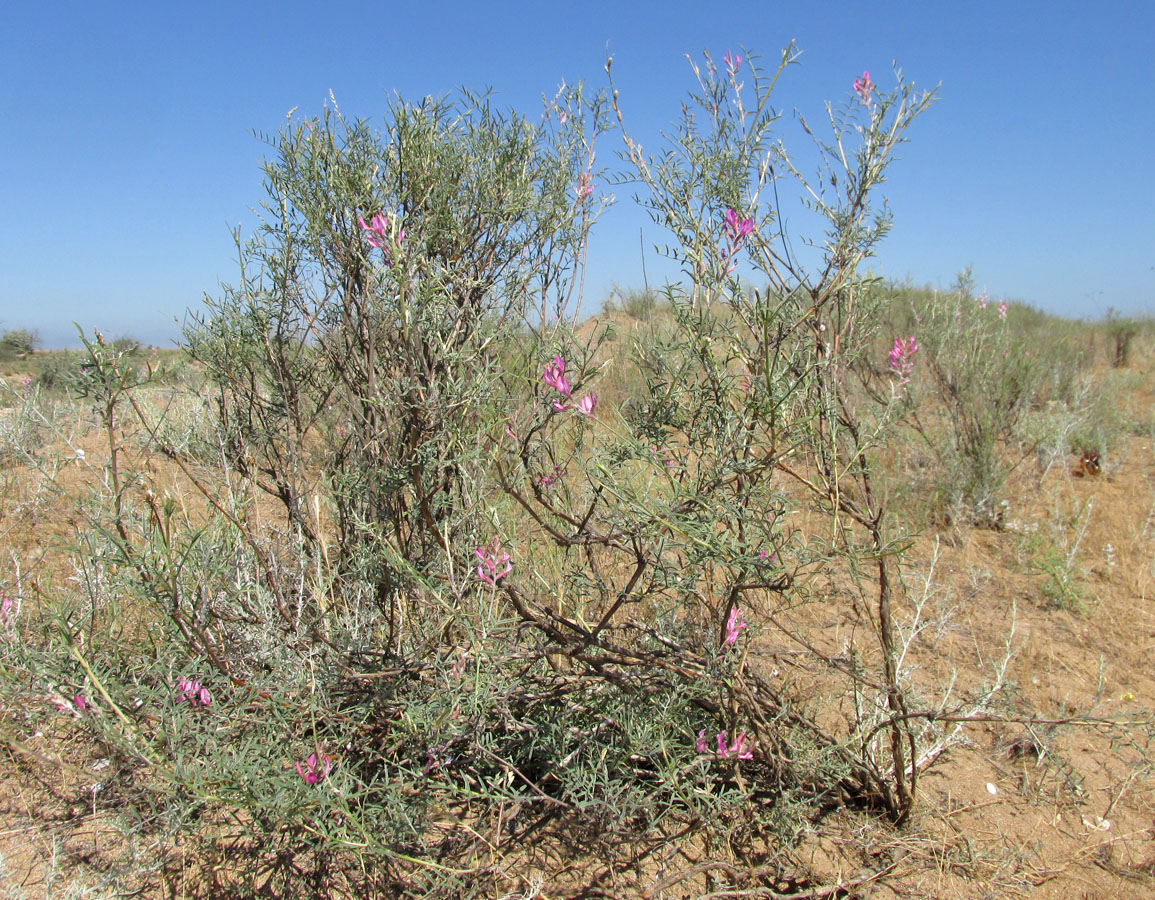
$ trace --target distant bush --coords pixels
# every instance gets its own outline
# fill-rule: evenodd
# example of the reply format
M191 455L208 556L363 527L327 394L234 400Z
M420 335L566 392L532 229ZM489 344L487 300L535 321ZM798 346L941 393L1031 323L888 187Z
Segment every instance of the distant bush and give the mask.
M85 361L85 357L82 353L70 351L49 352L41 358L39 372L36 380L41 387L50 390L62 390L76 384L81 375L82 367Z
M1126 367L1129 362L1131 345L1133 340L1140 331L1139 322L1133 319L1123 317L1115 308L1109 308L1106 315L1107 331L1112 343L1111 363L1112 367L1121 368Z
M1011 325L1011 304L973 295L969 269L964 271L951 293L924 292L914 297L912 329L918 340L920 369L927 374L927 390L916 385L918 412L913 421L940 464L935 504L939 513L950 520L999 528L1005 515L1001 492L1012 463L1003 457L1018 436L1020 425L1036 400L1044 366L1023 343Z
M0 360L10 360L31 355L39 344L40 340L37 332L23 329L13 329L5 332L0 337Z
M656 292L648 288L639 289L635 288L621 288L615 285L605 305L606 311L619 309L630 317L640 321L648 320L658 304L658 297Z
M137 339L129 335L124 335L114 339L111 343L112 348L117 352L124 355L136 356L142 354L142 345Z

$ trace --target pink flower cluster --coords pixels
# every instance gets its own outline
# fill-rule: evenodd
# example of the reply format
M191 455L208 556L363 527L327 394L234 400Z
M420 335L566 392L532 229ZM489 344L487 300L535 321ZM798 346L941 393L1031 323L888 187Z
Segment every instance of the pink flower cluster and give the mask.
M539 483L541 487L547 489L559 480L564 478L568 472L560 466L555 465L553 473L544 475L539 478Z
M545 365L542 379L543 383L559 392L562 396L568 400L572 398L572 388L564 373L566 365L564 359L559 356L554 356L552 362ZM597 395L591 392L579 400L576 405L555 400L551 403L555 412L563 412L572 408L583 415L591 416L596 408L598 401Z
M500 541L495 540L492 545L479 546L475 550L475 555L481 562L476 571L481 580L493 585L499 580L510 573L512 569L511 557L508 552L503 552Z
M667 468L674 468L677 464L666 447L660 447L655 444L650 447L651 453Z
M904 339L896 338L889 354L889 368L891 372L899 377L898 386L906 384L910 381L910 375L913 370L913 357L919 348L914 337L910 336Z
M564 359L559 356L554 356L552 362L545 365L542 379L544 384L553 388L567 398L571 395L572 389L564 374L566 365Z
M573 188L578 201L584 200L592 194L594 187L591 177L588 173L582 173L579 177L578 184Z
M324 779L332 771L333 763L332 758L314 751L304 761L304 767L301 762L296 762L296 769L300 777L309 785L313 785Z
M1006 301L1002 301L999 305L998 310L999 317L1004 320L1006 320L1009 309L1009 305Z
M743 58L739 55L728 52L723 57L723 61L731 76L735 75L742 62Z
M423 770L422 774L426 776L437 770L449 765L453 762L453 756L448 754L449 747L445 744L438 744L427 749L427 760Z
M727 731L722 731L716 737L716 754L719 758L744 760L753 758L752 744L745 732L739 732L733 741L728 746L726 739ZM704 754L709 752L705 729L699 732L695 745L697 752Z
M754 231L755 223L753 218L742 218L732 209L728 209L724 217L725 245L721 251L720 256L723 263L727 266L724 274L729 275L737 267L734 258L747 239Z
M398 230L395 218L391 216L387 219L385 215L378 213L373 216L370 222L366 223L362 216L358 214L358 221L362 229L367 233L366 238L370 245L382 251L386 265L392 265L393 261L391 244L400 244L405 240L406 234L404 227Z
M183 676L178 681L176 687L177 695L177 702L187 702L192 707L209 707L212 702L211 693L197 679Z
M727 621L726 631L726 635L723 641L723 646L728 646L736 643L741 632L747 627L747 623L738 607L736 606L732 608Z
M10 630L14 623L12 614L13 602L10 597L4 596L0 602L0 629Z
M871 96L876 86L871 80L869 71L864 71L861 78L856 78L853 84L853 89L859 96L861 102L866 106L870 105Z

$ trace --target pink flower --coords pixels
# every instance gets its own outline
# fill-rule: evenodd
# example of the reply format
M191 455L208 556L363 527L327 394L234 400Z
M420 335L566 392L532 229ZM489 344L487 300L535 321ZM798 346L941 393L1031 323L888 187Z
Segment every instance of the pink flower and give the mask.
M587 416L591 416L596 408L598 401L597 394L591 393L581 398L577 406L577 411L582 414Z
M480 546L475 549L475 555L482 562L477 568L478 577L489 584L493 585L512 570L511 557L508 552L502 552L501 542L495 540L491 549L490 545Z
M651 445L650 452L660 459L665 467L672 468L677 465L674 459L670 456L667 448L663 447L660 448L656 445Z
M304 759L305 764L303 768L301 762L296 762L296 769L301 778L309 785L314 785L326 777L331 771L333 764L331 758L325 755L314 752Z
M539 478L539 484L544 488L549 488L557 481L563 478L567 475L567 471L555 465L553 474L543 475Z
M741 631L747 627L747 623L738 607L736 606L731 609L726 626L726 635L722 645L724 646L735 644Z
M899 376L899 386L909 382L911 373L913 369L913 356L919 349L914 337L911 336L905 339L896 338L894 344L889 352L889 368L892 373Z
M753 759L752 749L748 743L747 735L743 732L738 733L733 742L727 748L726 741L726 731L717 734L718 755L723 758L744 759Z
M391 235L395 235L391 240L400 245L405 239L406 233L404 227L397 231L396 220L391 216L387 220L383 214L378 213L373 216L370 223L366 223L362 216L358 214L358 220L362 229L367 232L366 238L370 245L382 251L387 265L392 265L392 258L390 246Z
M978 298L980 309L985 310L988 304L988 296L985 289Z
M732 209L728 209L725 215L725 223L728 234L737 240L741 240L749 236L754 231L754 218L739 219L737 213Z
M554 388L565 397L570 397L572 389L564 374L565 368L565 360L559 356L554 356L552 362L545 366L542 379L546 385Z
M723 56L723 61L731 75L734 75L742 62L742 56L728 52Z
M427 749L427 762L423 769L423 775L427 776L432 772L449 765L453 762L453 756L446 753L450 748L444 744L438 744Z
M362 216L358 214L358 220L361 228L369 233L365 236L371 246L380 249L386 249L387 221L381 214L377 214L372 217L371 222L367 224Z
M77 694L70 698L65 699L62 695L56 694L49 698L53 705L59 710L63 712L69 712L74 716L80 718L87 708L90 702L82 695Z
M1009 305L1005 300L999 304L998 311L1000 318L1005 320L1007 318L1007 314L1009 310Z
M753 751L747 735L743 732L739 733L731 744L727 745L726 739L727 731L722 731L716 737L717 750L715 755L724 759L753 759ZM701 754L709 753L706 737L706 732L703 728L698 734L695 744L696 751Z
M585 199L593 192L594 188L591 177L588 173L582 173L579 177L578 185L574 187L574 191L579 201Z
M0 627L8 628L13 624L10 616L12 609L13 603L10 597L4 596L0 603Z
M862 77L854 80L853 87L860 98L861 102L865 105L869 105L870 99L875 86L871 79L868 71L864 71Z
M753 218L740 219L738 214L732 209L728 209L724 217L726 243L720 253L721 260L728 265L724 273L729 274L735 269L736 265L733 261L734 257L754 230L754 222Z
M183 676L177 682L176 689L178 693L177 702L188 702L191 707L209 707L212 702L211 693L196 679Z

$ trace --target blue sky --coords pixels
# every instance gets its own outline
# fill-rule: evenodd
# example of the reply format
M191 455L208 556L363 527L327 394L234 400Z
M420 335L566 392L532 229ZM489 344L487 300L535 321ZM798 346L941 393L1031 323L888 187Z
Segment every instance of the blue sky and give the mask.
M167 345L178 335L177 320L237 274L231 227L250 225L263 196L260 163L267 149L252 133L276 131L291 108L317 115L332 90L344 114L378 121L391 91L415 100L465 87L494 89L499 103L535 116L562 80L602 87L607 42L623 108L646 147L657 148L657 131L674 120L691 81L686 56L748 48L770 65L792 39L803 54L780 82L775 105L819 120L825 99L842 100L855 76L867 68L882 88L890 84L893 60L919 88L941 84L939 101L914 127L884 188L896 222L872 267L886 276L947 288L965 265L992 296L1022 300L1064 315L1098 318L1110 305L1130 313L1155 313L1155 119L1148 110L1155 81L1155 4L1132 2L845 3L841 2L607 3L324 2L89 2L8 0L0 14L0 328L36 327L49 347L73 342L72 322ZM638 227L646 221L620 189L617 207L605 215L592 241L584 310L597 309L612 283L641 284ZM612 163L613 135L601 147L599 163ZM665 239L647 223L646 244ZM651 282L657 264L647 253Z

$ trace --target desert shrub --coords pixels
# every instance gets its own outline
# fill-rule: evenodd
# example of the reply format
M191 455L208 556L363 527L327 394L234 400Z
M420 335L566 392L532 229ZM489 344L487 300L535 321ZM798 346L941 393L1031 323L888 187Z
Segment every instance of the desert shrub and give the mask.
M1006 459L1007 455L1022 452L1017 443L1021 424L1037 398L1044 367L1012 329L1010 304L972 295L969 272L963 272L955 292L925 296L915 310L919 354L930 388L919 394L920 408L914 423L940 463L936 504L941 514L953 521L999 527L1003 517L1001 490L1016 459Z
M665 286L663 321L639 330L629 356L613 351L628 396L617 406L597 392L610 355L607 332L567 326L587 233L597 213L592 152L612 109L572 88L558 94L539 124L496 111L485 97L390 105L383 131L336 114L290 120L270 142L264 223L241 247L240 279L188 321L186 342L213 406L218 454L173 439L192 413L157 389L157 372L98 336L87 341L80 383L109 454L84 503L75 593L50 606L0 670L7 692L56 696L77 727L111 752L106 782L143 831L157 821L211 858L226 848L239 881L257 877L267 892L491 897L512 889L502 872L551 836L614 868L687 842L758 880L792 867L790 848L832 804L853 803L904 823L916 804L919 776L950 739L933 723L945 699L923 701L912 692L902 659L916 629L908 625L901 556L907 540L876 487L877 455L911 407L911 345L897 342L888 368L878 366L881 298L860 270L891 224L875 194L908 127L932 100L901 80L884 93L864 78L829 114L830 137L816 145L821 175L811 183L786 156L769 95L793 51L771 76L733 57L695 69L697 84L668 147L649 158L624 131L626 171L683 269L680 283ZM785 251L781 185L790 176L822 231L813 270ZM753 661L752 640L766 634L799 648L808 665L782 676ZM817 603L863 625L844 649L807 623ZM979 687L950 707L957 718L986 697ZM165 483L150 469L153 452L179 470Z

